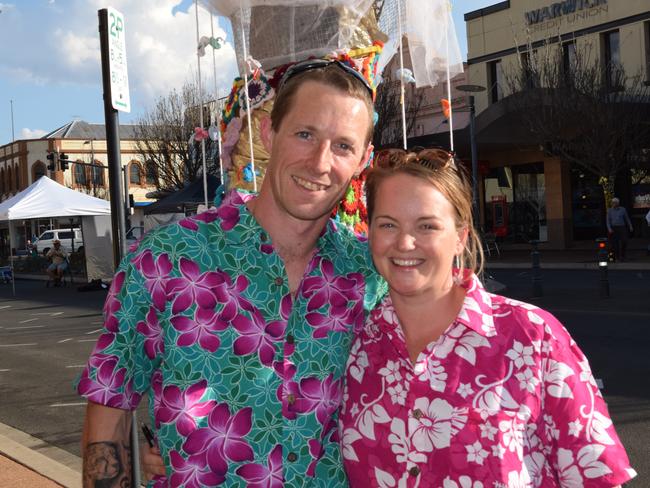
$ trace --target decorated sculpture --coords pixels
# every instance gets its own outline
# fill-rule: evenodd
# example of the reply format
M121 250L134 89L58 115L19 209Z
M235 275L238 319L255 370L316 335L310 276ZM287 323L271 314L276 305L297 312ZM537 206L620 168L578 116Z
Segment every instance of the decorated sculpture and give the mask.
M315 57L342 61L358 70L375 90L384 64L379 62L383 50L389 57L400 50L402 34L409 37L413 71L401 67L397 77L403 86L407 83L425 86L453 76L462 70L462 63L451 21L448 0L374 0L203 0L204 4L220 15L227 17L231 20L240 76L235 79L221 116L219 127L221 139L221 163L226 187L257 191L264 177L268 155L260 138L260 121L270 114L278 83L286 68L296 62ZM366 230L366 214L362 175L353 181L335 212L341 222L364 234ZM224 39L203 36L198 43L199 55L203 55L207 46L218 49ZM433 22L421 19L438 19Z

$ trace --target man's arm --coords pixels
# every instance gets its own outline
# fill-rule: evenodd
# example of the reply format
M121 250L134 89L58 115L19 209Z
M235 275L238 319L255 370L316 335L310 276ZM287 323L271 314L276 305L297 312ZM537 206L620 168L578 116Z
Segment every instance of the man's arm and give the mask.
M129 411L104 406L88 401L82 439L83 477L83 488L131 488L131 444L130 439L131 415Z
M628 213L626 209L624 209L624 218L631 233L632 231L633 233L633 227Z

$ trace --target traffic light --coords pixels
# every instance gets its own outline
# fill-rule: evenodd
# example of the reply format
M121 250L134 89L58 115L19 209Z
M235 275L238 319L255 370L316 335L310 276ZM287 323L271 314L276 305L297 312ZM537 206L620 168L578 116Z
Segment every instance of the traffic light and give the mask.
M59 160L60 166L61 171L65 171L68 167L69 163L69 157L65 153L61 153L59 156Z
M47 169L51 171L55 171L56 167L56 153L54 152L48 152L46 157L49 161L48 166L47 164Z

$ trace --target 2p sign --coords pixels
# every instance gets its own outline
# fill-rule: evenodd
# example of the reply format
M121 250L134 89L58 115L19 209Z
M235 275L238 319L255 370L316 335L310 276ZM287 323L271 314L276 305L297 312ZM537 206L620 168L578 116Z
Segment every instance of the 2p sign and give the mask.
M125 24L123 14L113 8L107 7L108 23L108 36L111 101L112 107L117 110L125 112L130 112L130 100L128 80L127 60L125 42Z

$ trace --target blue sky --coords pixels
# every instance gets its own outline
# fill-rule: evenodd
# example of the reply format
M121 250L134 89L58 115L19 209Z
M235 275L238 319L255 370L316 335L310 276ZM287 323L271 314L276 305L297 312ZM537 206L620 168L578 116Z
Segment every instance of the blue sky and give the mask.
M76 117L91 122L103 123L103 112L97 17L97 10L110 5L123 13L126 20L128 63L132 110L130 114L120 113L120 122L135 121L157 97L166 94L172 87L179 87L196 71L195 40L195 14L192 0L0 0L0 129L0 146L12 141L10 100L13 100L15 139L37 137L66 123ZM466 59L466 38L463 13L493 4L499 0L452 0L454 20L462 53ZM235 74L234 52L230 44L218 51L217 83L222 93L227 92ZM215 17L215 34L232 40L227 19ZM201 35L210 35L210 15L200 8ZM212 72L211 56L205 56L202 70ZM214 81L211 76L207 83L214 87Z

